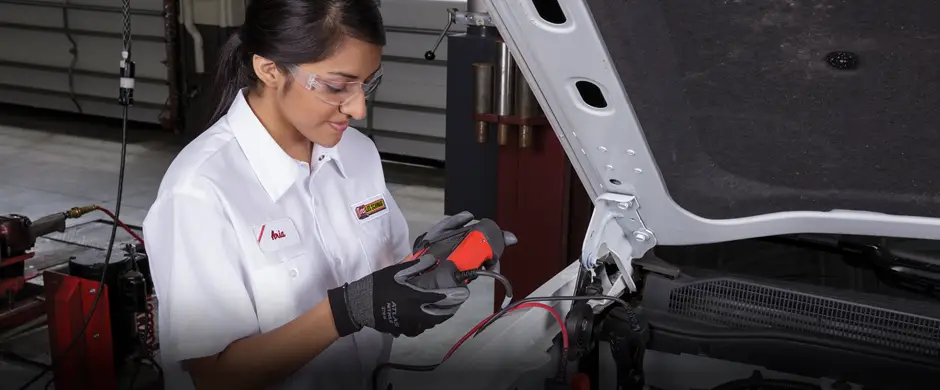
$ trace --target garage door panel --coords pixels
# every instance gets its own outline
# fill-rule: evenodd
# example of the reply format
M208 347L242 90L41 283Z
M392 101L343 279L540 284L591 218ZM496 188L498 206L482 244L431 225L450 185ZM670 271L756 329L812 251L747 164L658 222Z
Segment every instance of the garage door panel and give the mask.
M400 132L404 134L444 139L445 134L446 116L442 113L430 113L380 107L375 107L372 114L373 128L378 130ZM361 121L352 121L352 125L360 129L367 129L366 119Z
M16 29L0 28L0 51L4 60L68 68L73 58L69 52L71 45L66 36L56 33L40 31L29 31ZM78 60L75 67L79 69L117 74L120 59L121 43L119 39L85 36L74 36L78 52ZM134 42L133 54L138 76L166 80L166 68L162 63L166 57L163 43L153 42Z
M373 140L380 153L387 153L443 161L445 160L445 149L443 141L429 141L379 133L373 135Z
M383 102L404 104L440 108L444 108L446 104L446 68L437 66L387 62L383 65L386 69L381 86L376 90L376 100Z
M25 92L5 89L0 92L0 103L5 103L36 107L71 113L78 112L72 101L68 97L50 95L46 93ZM115 103L102 102L96 101L80 100L84 114L113 118L121 118L122 107ZM134 121L150 123L158 123L160 108L134 106L129 108L129 118Z
M0 66L0 84L42 89L56 92L69 93L68 77L67 73L22 68L18 67ZM74 75L74 93L78 95L87 95L116 100L119 86L119 80L116 75L110 79L95 76L83 75ZM138 82L135 86L135 102L142 103L163 104L167 100L169 91L165 84L144 83Z
M385 26L404 26L427 29L442 29L448 20L446 10L450 8L457 8L462 11L466 9L466 1L454 0L443 1L439 0L382 0L381 9ZM453 25L450 31L464 31L463 26Z
M159 12L163 10L163 0L132 0L132 6L133 10L145 10ZM114 8L121 7L122 3L120 0L69 0L69 3L75 5L85 5L103 7L109 7ZM64 0L42 0L42 2L64 3Z
M392 32L387 32L386 37L387 43L384 49L384 54L389 55L406 57L424 60L424 56L425 52L431 49L436 41L437 37L430 35L412 33ZM441 44L436 53L436 60L446 61L447 57L447 40L445 39Z
M54 28L64 28L62 10L56 8L40 7L12 4L0 4L0 22ZM76 31L89 31L121 34L123 27L123 23L121 14L106 12L75 10L68 10L69 27ZM131 19L132 23L132 34L139 36L143 35L157 37L164 36L162 18L143 15L133 15Z
M118 65L120 60L121 44L119 40L95 37L76 37L76 42L80 50L79 59L77 66L84 69L118 73ZM160 79L166 79L166 68L163 62L167 59L164 43L133 41L132 55L136 65L136 76Z
M67 38L63 35L37 31L31 31L8 28L0 28L0 51L3 55L4 60L54 66L68 66L71 59L69 52L70 47Z
M443 114L426 113L395 109L376 108L373 114L375 123L382 123L381 130L397 131L408 134L421 135L443 139L445 134L446 122L446 116Z
M373 134L382 152L439 160L444 158L445 111L447 94L446 75L447 44L446 39L438 49L436 62L425 62L423 54L433 46L446 22L448 8L465 9L465 1L415 0L382 0L382 11L385 24L389 29L385 51L385 77L375 96L376 102L368 121L358 121L353 125ZM67 70L72 60L71 45L63 30L62 9L58 7L0 4L0 54L0 73L0 84L13 85L14 89L1 89L2 101L72 112L76 110L70 98ZM121 49L122 16L119 11L121 0L68 0L72 9L68 10L69 24L78 47L74 90L86 114L120 117L121 107L116 103L118 63ZM147 122L157 122L160 109L171 92L167 86L166 49L164 41L163 0L132 0L133 51L137 80L135 95L138 105L132 108L132 117ZM206 24L206 3L197 4L197 21ZM9 0L13 2L49 3L64 4L65 0ZM3 23L34 26L26 29L11 29ZM10 65L25 65L27 69L12 69ZM463 28L455 25L451 32L461 32ZM189 48L180 54L191 55L193 49Z
M83 76L75 76L75 88L77 93L108 98L113 98L117 101L119 89L119 79L108 80L97 77ZM169 90L166 84L142 83L138 80L135 84L134 91L134 96L135 104L149 103L161 105L165 103L169 96Z
M402 82L417 84L433 85L446 87L446 67L435 66L426 64L417 64L394 62L385 62L383 65L386 75L383 79L383 83L389 79Z
M431 108L438 108L442 109L446 107L446 87L423 85L411 85L404 83L387 82L383 81L381 87L375 92L375 96L378 101L384 102L405 104Z
M71 28L93 31L109 32L119 34L123 32L123 17L119 14L89 11L69 10L69 23ZM164 27L164 22L162 18L143 15L131 15L132 36L143 35L161 37L165 36Z

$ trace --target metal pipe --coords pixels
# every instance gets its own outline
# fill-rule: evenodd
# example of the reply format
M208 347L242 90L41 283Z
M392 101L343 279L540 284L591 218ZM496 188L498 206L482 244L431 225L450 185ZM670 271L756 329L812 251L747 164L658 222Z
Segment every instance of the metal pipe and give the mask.
M447 67L447 60L428 60L421 58L410 57L390 55L382 55L382 61L386 63L395 63L410 64L423 65L434 66Z
M515 74L515 81L516 85L515 94L515 108L517 116L523 120L531 119L541 114L541 109L533 93L526 80L517 66ZM519 145L522 149L531 147L533 140L533 125L520 125L519 132Z
M466 32L468 36L491 37L499 37L499 33L494 26L488 24L484 26L476 23L488 18L488 8L485 0L467 0L467 8L466 17L472 19L461 21L461 24L466 25Z
M493 65L489 63L473 63L474 75L473 73L474 81L474 114L488 114L492 113L493 105ZM488 130L489 126L488 122L480 120L476 120L476 128L477 142L482 144L487 141Z
M164 20L164 32L166 40L165 48L166 58L166 72L169 92L165 114L161 119L161 126L166 130L175 132L183 128L183 124L180 120L181 116L180 113L181 107L180 98L184 90L180 85L180 75L178 71L181 56L178 55L178 4L176 0L166 0L163 2L165 15Z
M194 60L195 70L198 75L204 73L204 58L203 39L195 24L194 15L194 0L181 0L181 16L185 29L193 39L194 47Z
M66 228L66 223L67 215L63 212L56 212L58 213L51 214L32 221L32 223L29 228L30 234L34 237L39 237L56 232L64 232Z
M495 76L496 80L495 90L496 114L500 116L507 116L513 114L513 84L515 73L514 68L515 66L514 61L508 46L504 41L498 41L499 51ZM497 128L498 145L502 146L508 143L510 129L508 124L500 123Z
M467 0L467 12L474 13L483 13L487 12L485 2L485 0Z
M230 5L229 0L218 0L219 6L219 27L224 29L225 28L230 27L229 22L230 17L229 16L231 9Z
M400 26L385 26L386 32L397 33L413 34L422 35L439 36L444 30L423 28Z

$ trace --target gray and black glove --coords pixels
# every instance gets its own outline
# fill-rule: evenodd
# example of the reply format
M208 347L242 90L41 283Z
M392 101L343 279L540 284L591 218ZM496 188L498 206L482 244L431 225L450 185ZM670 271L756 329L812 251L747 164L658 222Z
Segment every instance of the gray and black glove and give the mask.
M432 256L426 255L415 260L399 263L377 271L363 278L328 291L328 297L336 327L341 337L357 332L365 326L397 337L401 335L415 337L452 317L469 296L469 289L465 286L434 290L425 290L411 284L409 280L434 266L437 260Z

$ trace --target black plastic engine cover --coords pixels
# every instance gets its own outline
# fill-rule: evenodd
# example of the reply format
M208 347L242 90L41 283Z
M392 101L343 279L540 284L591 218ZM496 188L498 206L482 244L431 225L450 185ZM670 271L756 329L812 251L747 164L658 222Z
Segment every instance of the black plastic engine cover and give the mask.
M768 369L810 377L838 379L873 387L891 389L933 388L940 377L940 313L935 305L889 297L739 276L730 276L708 271L685 269L680 277L672 279L652 274L645 281L641 315L649 321L652 334L648 349L673 353L685 353L762 366Z

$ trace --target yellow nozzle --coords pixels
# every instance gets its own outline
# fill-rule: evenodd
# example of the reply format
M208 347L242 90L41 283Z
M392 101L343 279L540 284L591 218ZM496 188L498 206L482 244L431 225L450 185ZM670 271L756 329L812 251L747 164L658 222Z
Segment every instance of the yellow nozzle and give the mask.
M89 206L74 207L70 209L65 213L68 218L79 218L86 214L87 214L96 210L98 206L96 205L87 205Z

